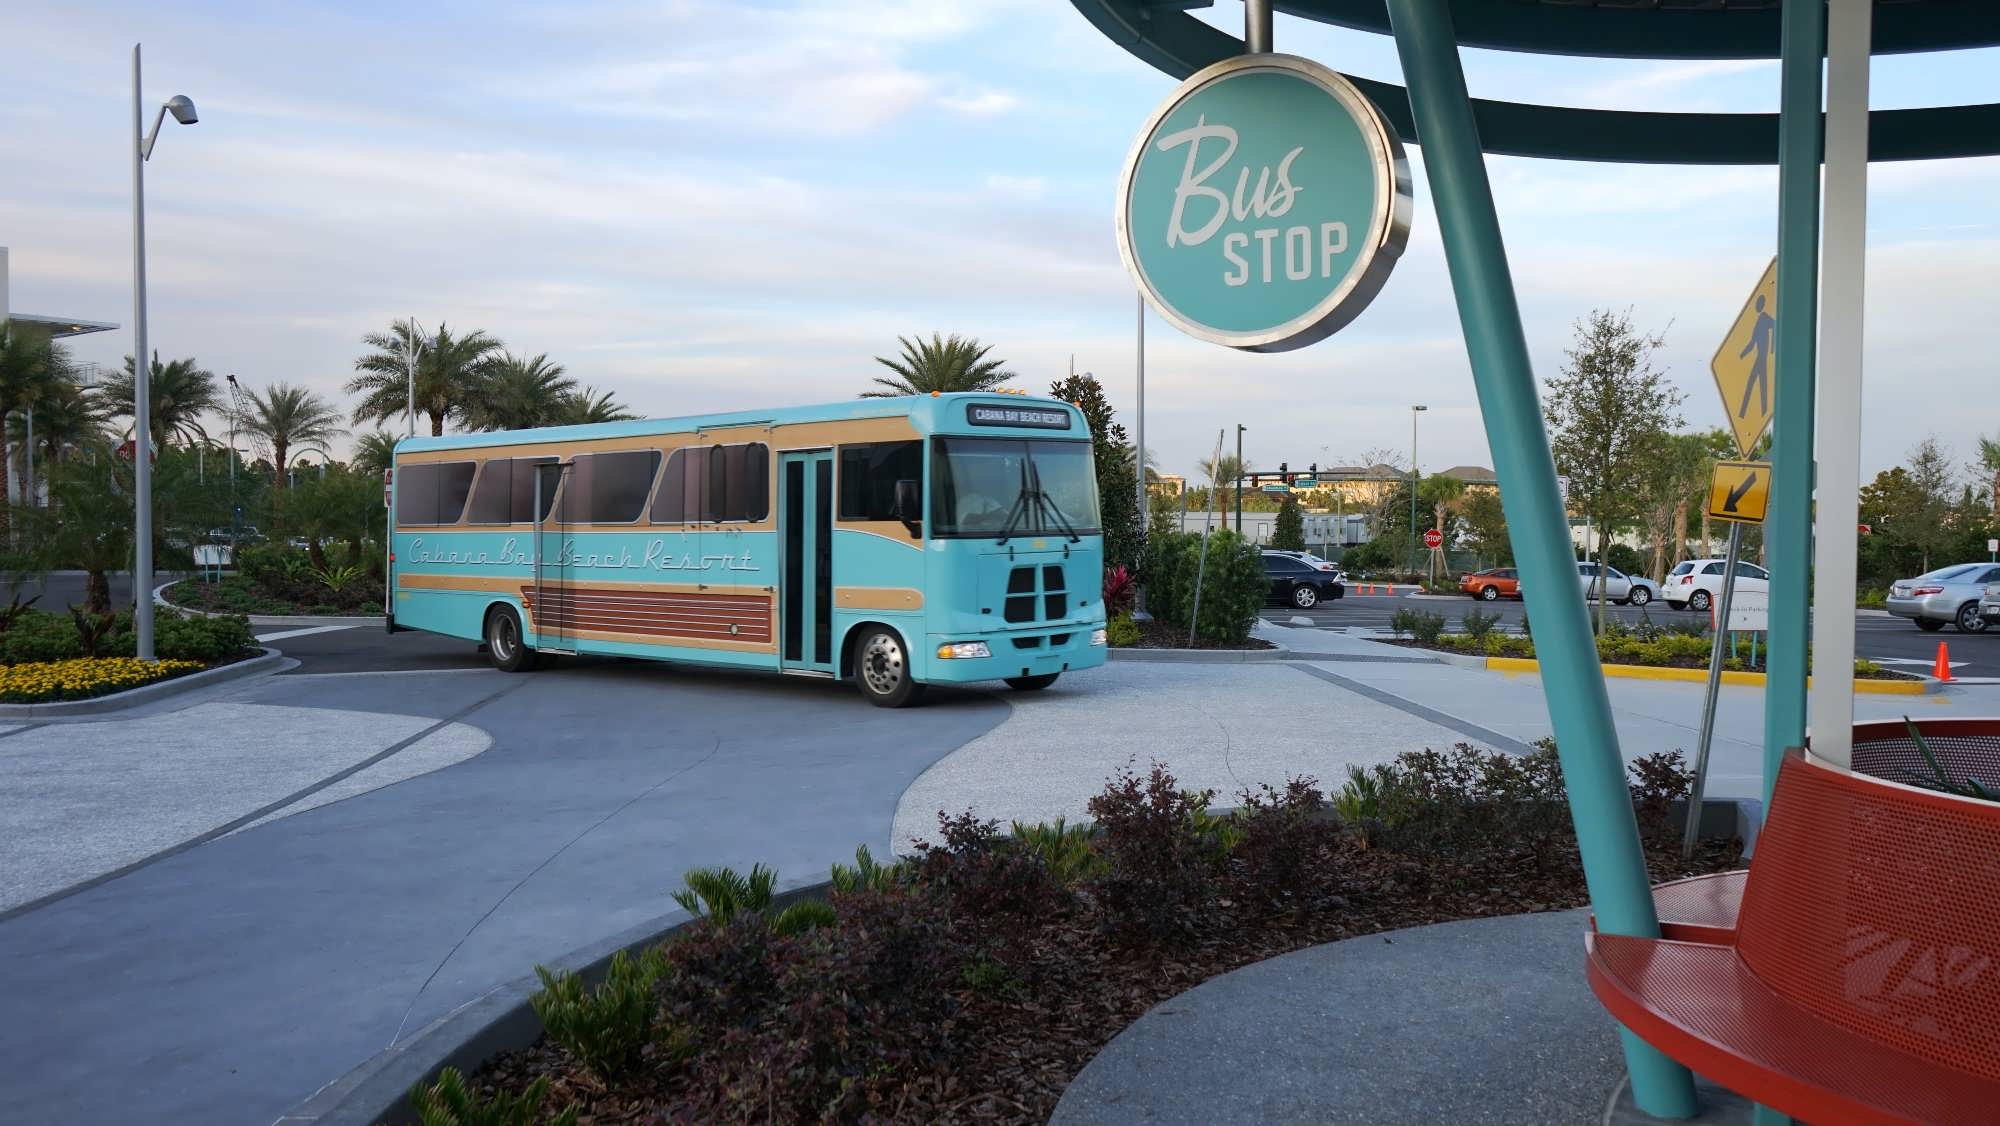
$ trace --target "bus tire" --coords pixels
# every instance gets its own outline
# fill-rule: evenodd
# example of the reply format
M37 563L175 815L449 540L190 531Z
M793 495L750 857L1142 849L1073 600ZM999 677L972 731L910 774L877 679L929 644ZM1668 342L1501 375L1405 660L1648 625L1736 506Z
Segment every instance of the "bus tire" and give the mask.
M538 665L538 654L524 643L519 617L510 606L497 605L488 611L483 632L487 653L494 667L503 672L512 673L532 670Z
M906 706L920 694L922 686L913 679L907 647L900 636L885 626L865 626L854 647L853 678L863 697L876 706L894 708Z

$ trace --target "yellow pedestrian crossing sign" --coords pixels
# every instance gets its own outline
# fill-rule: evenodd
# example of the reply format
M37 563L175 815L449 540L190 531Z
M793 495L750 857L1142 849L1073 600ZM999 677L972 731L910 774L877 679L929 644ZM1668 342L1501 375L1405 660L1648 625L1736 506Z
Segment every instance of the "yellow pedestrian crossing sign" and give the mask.
M1776 261L1774 257L1743 307L1710 364L1740 455L1748 457L1771 422L1775 373Z
M1770 463L1754 461L1718 461L1714 467L1707 508L1709 516L1722 520L1744 523L1759 523L1765 519L1769 493Z

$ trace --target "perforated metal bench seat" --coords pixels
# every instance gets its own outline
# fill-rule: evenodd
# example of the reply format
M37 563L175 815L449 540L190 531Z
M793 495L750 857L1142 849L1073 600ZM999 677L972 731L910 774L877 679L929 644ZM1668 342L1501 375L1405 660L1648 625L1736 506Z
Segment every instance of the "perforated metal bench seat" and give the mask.
M1664 936L1659 939L1587 933L1587 979L1607 1010L1632 1032L1698 1073L1777 1111L1814 1123L2000 1123L2000 805L1899 785L1807 763L1794 752L1783 763L1755 858L1747 872L1664 884L1654 890Z
M1663 938L1696 942L1733 943L1748 875L1748 870L1736 870L1674 881L1654 886L1654 900Z
M1593 934L1587 937L1589 984L1611 1015L1640 1037L1714 1082L1802 1119L1820 1123L1991 1124L2000 1119L2000 1081L1984 1079L1901 1052L1833 1024L1781 998L1744 965L1733 946Z

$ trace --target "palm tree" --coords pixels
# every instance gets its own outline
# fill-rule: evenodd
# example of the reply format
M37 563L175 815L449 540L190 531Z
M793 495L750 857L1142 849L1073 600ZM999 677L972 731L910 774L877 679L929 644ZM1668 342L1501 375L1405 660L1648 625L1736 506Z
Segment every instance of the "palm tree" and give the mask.
M356 376L346 384L347 391L363 396L353 413L354 423L386 422L407 412L408 384L406 357L417 348L415 400L416 410L430 417L432 436L442 435L446 419L462 420L476 399L490 369L499 362L500 342L478 329L455 338L442 322L435 335L426 341L420 327L412 320L395 323L389 332L369 334L363 342L375 350L355 361Z
M1991 487L1990 501L1996 524L2000 524L2000 438L1979 437L1978 442L1978 456L1980 468L1989 476Z
M1465 481L1436 472L1422 480L1419 489L1419 501L1433 508L1436 529L1442 537L1446 531L1446 516L1461 507L1466 491ZM1448 554L1440 553L1444 562L1443 577L1447 582L1450 576Z
M1201 458L1196 467L1211 480L1211 497L1225 523L1228 516L1230 499L1235 496L1235 486L1238 480L1252 471L1248 459L1239 459L1235 454L1223 454L1219 460Z
M339 412L320 395L306 388L275 382L263 391L247 391L249 406L242 424L246 430L268 442L273 453L275 472L272 501L274 521L282 516L283 492L287 487L287 469L293 451L319 450L324 456L328 441L347 433L339 424Z
M150 438L163 446L173 444L189 446L208 438L199 418L204 412L224 410L213 373L198 366L193 357L162 363L156 350L151 361L151 381L149 387ZM114 374L97 391L111 415L134 417L134 365L132 357L126 356L123 373Z
M0 424L4 424L14 412L44 397L52 383L68 370L66 358L59 346L54 345L46 333L0 320ZM0 503L0 534L4 534L8 527L6 506ZM4 450L12 447L0 442L0 463L4 463Z
M64 459L66 451L96 444L105 441L106 411L99 398L69 377L59 377L47 383L29 405L29 411L16 414L7 421L8 443L25 448L28 443L31 417L35 460L38 466L52 466ZM26 462L24 458L21 470L25 484Z
M564 401L577 387L576 381L566 375L563 365L550 363L545 353L526 359L504 352L486 374L479 392L463 411L468 429L487 431L525 429L554 424Z
M395 446L399 438L385 431L378 429L368 434L362 435L356 440L351 464L358 471L377 476L392 465Z
M563 396L550 422L555 425L572 425L616 422L636 420L640 416L615 399L613 393L608 391L600 392L590 386L586 385Z
M1002 361L984 359L992 346L955 335L941 339L935 332L928 342L898 337L903 353L897 360L876 356L875 360L895 373L895 378L878 377L874 380L882 388L863 392L861 397L888 397L946 392L986 391L1015 377L1004 368Z

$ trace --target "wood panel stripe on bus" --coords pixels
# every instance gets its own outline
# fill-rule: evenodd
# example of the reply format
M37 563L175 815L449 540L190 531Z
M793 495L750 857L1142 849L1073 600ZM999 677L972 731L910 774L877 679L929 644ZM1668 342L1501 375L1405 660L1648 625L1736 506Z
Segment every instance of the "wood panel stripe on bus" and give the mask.
M667 637L766 644L772 640L773 602L769 595L618 590L573 584L549 590L545 609L538 601L533 583L517 587L537 634L577 631L618 633L648 638Z

